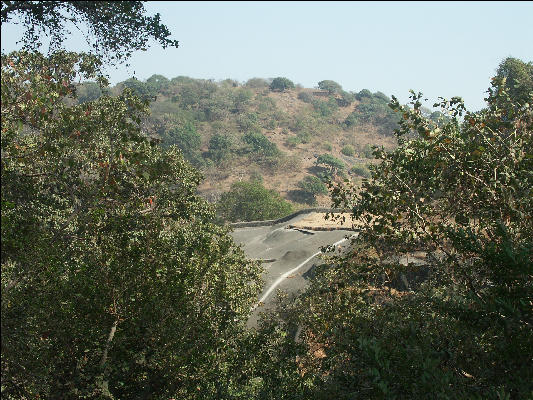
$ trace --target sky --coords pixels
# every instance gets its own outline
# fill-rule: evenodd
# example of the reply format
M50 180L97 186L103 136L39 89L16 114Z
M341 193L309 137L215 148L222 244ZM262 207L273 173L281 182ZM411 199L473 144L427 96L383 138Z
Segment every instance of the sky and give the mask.
M271 78L281 76L307 87L316 87L320 80L335 80L347 91L359 91L364 88L398 97L402 103L407 103L410 89L423 92L430 106L440 97L461 96L469 110L476 111L485 106L484 97L499 64L507 57L515 57L527 62L533 61L533 2L169 2L152 2L144 4L149 14L159 13L162 21L180 43L179 48L163 48L154 42L146 52L136 52L130 61L130 67L122 66L106 69L113 85L134 75L142 81L157 73L170 78L178 76L219 80L230 78L242 82L254 77ZM8 22L2 25L1 47L3 53L18 49L16 42L20 37L21 27ZM70 51L87 49L80 35L74 35L65 45Z

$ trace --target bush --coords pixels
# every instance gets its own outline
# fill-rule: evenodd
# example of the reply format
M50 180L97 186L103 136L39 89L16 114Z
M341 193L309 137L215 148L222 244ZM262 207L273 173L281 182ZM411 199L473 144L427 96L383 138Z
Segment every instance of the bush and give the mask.
M341 91L340 96L340 98L336 98L337 104L341 107L346 107L352 104L355 99L355 96L351 93L345 91Z
M286 139L286 144L290 147L294 147L297 145L302 143L302 141L298 135L294 136L292 136Z
M133 77L128 79L120 84L125 88L131 89L137 96L143 99L148 99L153 97L154 93L151 91L149 86L145 83Z
M315 176L307 175L303 180L298 183L298 187L304 191L314 196L320 194L327 194L328 192L327 188L323 181L319 178Z
M374 158L372 145L368 144L366 144L360 149L359 154L359 156L363 158Z
M291 89L295 87L294 83L288 79L283 77L278 77L274 79L273 80L269 87L271 91L278 91L282 92L288 89Z
M312 102L314 109L323 117L328 117L338 110L338 105L336 100L332 97L331 97L326 101L318 99L313 99Z
M259 115L254 112L250 112L245 114L239 115L237 119L237 123L241 131L259 130L260 128Z
M176 121L176 125L170 126L163 132L163 142L164 146L177 145L182 152L184 157L190 161L196 158L201 145L201 137L198 133L193 122L189 121L186 121L182 123Z
M361 102L354 111L345 119L345 126L350 127L359 124L370 124L378 126L380 133L392 136L394 129L398 128L399 116L390 109L386 100L388 98L382 94L376 96L370 95L361 97Z
M102 95L102 91L99 84L95 82L87 81L79 85L76 89L77 96L79 105L80 104L96 100Z
M209 157L214 161L219 162L225 159L230 155L232 147L232 143L230 137L226 135L217 133L211 137L208 147L209 151L208 152Z
M310 93L303 91L298 94L298 99L306 103L312 103L313 101L313 97Z
M367 89L363 89L355 95L355 99L359 101L363 100L365 98L372 98L372 92L371 92Z
M345 166L344 162L338 159L330 154L322 154L317 158L316 165L319 166L324 166L329 169L333 171L340 171L344 170Z
M281 197L277 192L265 188L259 180L252 180L247 182L237 182L233 183L230 190L222 195L217 205L217 211L223 219L233 222L275 219L280 218L289 214L294 211L292 205Z
M261 133L257 131L250 131L243 136L243 141L251 147L251 151L261 154L265 156L279 156L280 152L275 143L270 142L270 141L266 136Z
M347 156L353 156L355 155L355 151L352 145L346 145L341 149L341 153Z
M383 93L379 91L373 94L373 96L374 98L382 101L388 104L391 100L388 96Z
M170 80L163 76L158 74L154 74L146 80L146 85L151 94L155 96L156 94L167 91L170 85Z
M340 93L342 90L342 86L336 82L331 80L324 80L319 82L318 83L318 88L322 90L326 90L330 94Z
M532 138L533 115L530 109L520 106L520 92L513 98L503 79L496 76L488 93L488 107L478 112L466 112L460 97L441 102L442 112L453 117L442 126L431 129L433 122L421 116L420 104L421 94L412 94L411 107L401 106L394 97L391 106L404 116L397 134L400 144L393 152L380 154L382 161L373 171L373 179L363 183L362 188L340 184L333 189L333 206L351 210L353 218L362 222L358 237L352 242L353 250L329 261L316 275L316 282L306 293L295 315L301 316L293 323L313 333L313 343L328 343L326 355L322 360L304 365L308 374L316 366L316 372L305 378L320 382L321 390L308 398L349 398L356 388L365 388L367 398L427 399L531 399L532 388L533 320L532 296L533 226L531 219L533 176ZM416 252L426 253L425 259L413 260L403 258Z
M371 173L367 166L363 164L364 165L358 164L356 164L351 167L350 172L354 174L365 178L369 178L371 177Z
M258 89L263 88L269 87L269 86L268 82L264 79L260 78L250 78L245 84L246 87Z
M332 151L332 145L329 143L327 142L323 144L323 148L327 151Z

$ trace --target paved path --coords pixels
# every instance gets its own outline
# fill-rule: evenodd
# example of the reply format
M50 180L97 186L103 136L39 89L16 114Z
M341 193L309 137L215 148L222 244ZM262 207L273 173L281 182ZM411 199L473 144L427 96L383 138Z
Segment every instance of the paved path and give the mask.
M248 323L250 327L256 325L259 313L268 310L275 304L277 289L287 292L290 298L295 297L299 291L303 290L308 284L308 271L316 264L320 263L319 255L321 247L333 244L340 245L347 245L349 241L343 239L354 232L346 230L320 231L307 231L288 228L288 227L306 216L300 215L286 222L271 226L257 227L236 228L232 234L236 243L242 244L246 255L251 258L269 260L263 264L265 271L263 278L265 285L252 315Z

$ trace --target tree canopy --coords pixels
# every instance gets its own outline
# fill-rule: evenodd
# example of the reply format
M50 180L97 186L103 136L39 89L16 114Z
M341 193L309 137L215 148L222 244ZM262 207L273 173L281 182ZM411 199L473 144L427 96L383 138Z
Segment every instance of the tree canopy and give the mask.
M36 53L18 52L2 56L1 92L2 118L1 123L2 291L2 398L139 398L196 397L199 390L204 398L221 398L230 388L231 375L235 372L236 355L248 315L259 290L259 267L246 259L224 228L214 224L214 210L195 193L201 175L186 162L177 146L159 147L142 132L140 124L147 112L147 104L127 89L114 98L106 95L78 105L68 99L75 95L75 78L96 79L99 62L93 55L60 52L47 57Z
M288 202L281 198L279 194L272 190L265 188L261 182L257 180L251 180L247 182L243 181L234 183L229 191L222 194L221 198L217 206L217 210L224 219L231 222L244 221L252 221L274 219L289 215L293 210L292 205Z
M293 82L287 78L283 77L278 77L273 79L270 85L270 90L275 91L280 91L282 92L288 89L291 89L295 87L295 86Z
M533 113L530 106L522 105L519 92L514 98L503 77L495 77L489 90L488 108L479 112L467 112L459 97L438 104L449 118L437 122L422 116L420 94L412 93L411 107L401 106L394 97L390 107L403 117L396 132L400 146L392 152L376 151L381 163L373 167L371 179L363 181L361 189L347 182L331 183L333 206L348 210L360 224L351 250L341 255L335 254L315 272L316 280L284 320L301 328L301 340L308 346L297 354L298 363L293 363L293 375L302 374L307 386L286 380L285 392L297 398L382 398L467 398L510 399L529 398L533 389L533 309L530 302L533 297L533 222L531 212L533 208Z
M324 80L319 82L318 83L318 88L322 90L326 90L330 94L340 93L342 90L342 86L336 82L331 80Z
M178 47L178 41L169 38L171 34L165 25L161 24L159 14L148 17L142 1L1 1L1 19L2 23L8 22L15 18L19 19L25 29L22 41L26 50L38 50L42 43L41 36L47 37L50 41L51 51L59 50L70 32L72 25L83 32L86 40L91 45L93 53L102 57L105 61L113 63L124 61L130 57L134 51L145 49L150 38L157 41L165 48L169 46Z

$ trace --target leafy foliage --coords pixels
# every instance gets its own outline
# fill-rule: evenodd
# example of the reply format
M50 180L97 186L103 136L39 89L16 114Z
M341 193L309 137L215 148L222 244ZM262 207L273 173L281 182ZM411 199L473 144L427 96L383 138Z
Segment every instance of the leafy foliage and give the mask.
M80 104L98 99L102 94L101 88L99 84L95 82L88 81L83 83L76 87L76 93L78 101Z
M325 80L318 82L318 88L322 90L326 90L331 96L331 94L340 93L342 90L342 86L336 82L331 80Z
M274 78L269 87L271 91L278 91L282 92L288 89L292 89L295 87L293 82L287 78L283 77L276 77L278 78Z
M243 181L232 184L230 191L223 193L217 207L217 211L224 219L232 222L241 221L251 221L273 219L279 218L289 214L293 211L292 205L288 202L282 199L279 194L274 191L266 189L259 180L252 180L247 182Z
M515 58L509 57L501 62L497 70L497 77L504 79L502 82L508 90L509 94L518 104L523 105L527 103L531 104L533 97L533 65L532 61L527 63Z
M341 153L347 156L354 156L355 154L355 149L350 145L346 145L341 149Z
M304 382L312 382L310 398L384 398L514 398L528 398L532 394L533 312L530 301L533 297L532 253L533 111L511 96L503 79L496 77L489 92L488 108L476 113L467 112L459 98L440 101L442 112L452 117L439 126L421 113L421 95L412 94L411 107L401 106L394 97L390 106L403 117L396 134L401 145L393 152L377 151L382 163L373 168L372 180L363 181L362 190L345 183L332 184L333 206L343 207L362 223L358 237L352 241L352 250L343 255L336 255L315 272L317 278L295 308L292 321L302 327L303 342L325 349L320 359L310 350L299 355ZM298 388L296 383L289 392Z
M270 142L268 138L260 132L255 131L251 131L243 135L243 141L250 146L251 150L256 153L266 156L276 156L281 154L275 143Z
M345 163L330 154L326 153L319 156L316 161L316 165L319 166L323 166L331 170L332 172L341 171L345 168Z
M1 186L2 226L1 264L2 268L2 397L9 398L188 398L197 397L199 390L205 398L221 397L229 388L221 383L233 379L238 343L244 335L244 325L259 288L259 267L245 259L243 252L235 246L226 229L215 224L212 208L195 193L201 176L184 160L177 147L161 148L141 133L140 123L147 113L147 104L126 90L116 97L103 96L91 102L73 105L65 99L73 94L75 77L79 74L86 79L97 78L98 60L91 56L62 52L47 57L34 53L20 52L2 56Z
M230 154L232 150L232 142L230 138L226 135L217 133L211 137L208 147L209 149L209 157L215 161L220 162L226 159Z
M316 204L316 195L323 194L328 194L327 188L324 182L319 178L315 176L307 175L298 184L298 186L301 190L293 196L301 202L312 205Z
M351 173L355 174L364 178L369 178L371 177L371 173L367 166L366 165L354 164L350 170Z
M345 119L345 124L348 128L360 124L372 124L378 126L379 130L382 134L392 135L393 131L397 126L399 118L388 106L389 98L380 91L373 95L368 90L364 89L355 96L361 101L353 113L352 113Z
M152 16L146 16L146 11L142 1L101 2L87 1L62 1L58 2L42 1L3 1L1 5L1 19L2 23L8 22L15 17L19 18L25 30L22 40L26 50L38 50L41 45L41 38L46 37L50 39L50 46L52 51L59 50L65 39L70 33L66 28L67 24L73 24L85 33L85 37L92 46L94 54L109 62L121 62L129 58L134 51L145 49L149 40L154 39L165 48L169 46L178 47L178 41L169 39L170 33L166 26L161 24L159 14Z

